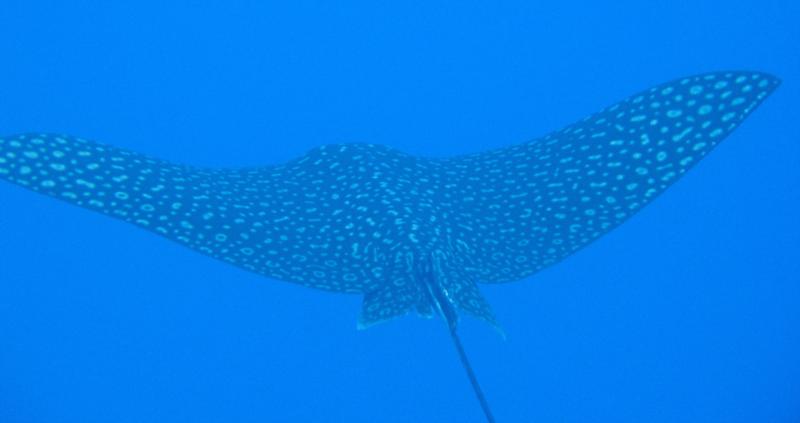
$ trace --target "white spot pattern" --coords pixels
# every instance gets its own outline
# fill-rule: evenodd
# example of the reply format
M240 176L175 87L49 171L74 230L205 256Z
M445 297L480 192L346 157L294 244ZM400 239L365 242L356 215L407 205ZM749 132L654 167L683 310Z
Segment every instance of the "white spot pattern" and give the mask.
M244 169L204 169L168 163L131 152L69 136L30 134L0 139L0 177L38 192L133 223L206 254L263 275L326 290L366 293L360 324L364 326L402 314L415 307L421 314L431 315L431 305L416 277L423 262L448 300L457 307L493 323L493 314L477 289L476 282L501 282L521 279L569 255L624 221L686 172L733 130L780 82L763 73L731 72L695 76L652 88L566 128L529 143L482 153L441 160L413 157L380 145L358 144L320 146L294 161L278 166Z
M564 129L529 143L489 152L451 159L445 164L453 189L445 191L443 201L449 214L451 237L467 246L458 266L467 270L473 278L483 282L502 282L522 279L564 258L621 223L663 191L716 146L729 133L780 83L768 74L748 72L730 72L695 76L655 87L621 102Z

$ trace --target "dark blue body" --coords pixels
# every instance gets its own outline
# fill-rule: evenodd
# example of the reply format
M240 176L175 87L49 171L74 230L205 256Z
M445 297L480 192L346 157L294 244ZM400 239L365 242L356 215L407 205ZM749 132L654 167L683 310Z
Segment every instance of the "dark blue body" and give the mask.
M374 142L424 156L449 156L517 144L541 136L657 83L699 72L738 68L764 70L782 77L784 85L701 164L627 223L563 262L521 282L482 287L509 339L504 342L486 326L462 318L460 333L499 421L795 421L800 415L800 342L795 334L800 318L800 263L798 108L797 5L743 1L681 6L624 2L612 7L579 3L479 5L447 4L380 8L368 3L339 6L303 3L285 9L272 6L52 6L27 2L4 2L0 28L0 134L39 131L77 134L172 161L219 167L278 164L325 143ZM441 321L404 318L362 332L354 329L361 297L326 293L270 280L210 260L136 228L0 183L0 422L202 421L480 421L481 415Z

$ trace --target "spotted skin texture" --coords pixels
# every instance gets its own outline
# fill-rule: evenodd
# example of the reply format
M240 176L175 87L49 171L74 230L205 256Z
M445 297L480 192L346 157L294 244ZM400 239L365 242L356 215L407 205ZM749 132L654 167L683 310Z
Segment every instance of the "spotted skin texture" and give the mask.
M352 144L320 146L295 160L277 166L237 169L206 169L164 162L129 151L69 136L46 134L29 134L0 138L0 179L132 223L203 253L265 276L329 291L364 294L360 328L416 310L425 317L439 308L429 294L431 286L456 308L495 324L493 313L476 284L521 280L569 255L615 227L643 207L703 158L780 84L777 78L757 72L723 72L685 78L647 90L559 131L530 142L487 152L444 159L417 158L381 145Z
M462 266L474 279L487 283L512 281L524 278L563 259L620 224L656 197L702 159L747 117L781 83L777 78L763 73L743 72L726 72L689 77L649 89L570 126L529 143L449 160L446 166L454 175L455 180L447 192L453 238L463 242Z

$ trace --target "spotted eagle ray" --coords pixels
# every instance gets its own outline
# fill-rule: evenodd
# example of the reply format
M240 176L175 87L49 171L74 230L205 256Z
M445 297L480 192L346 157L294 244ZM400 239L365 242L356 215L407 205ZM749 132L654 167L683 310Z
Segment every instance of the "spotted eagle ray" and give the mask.
M460 358L488 421L495 421L457 334L458 310L497 326L494 315L476 283L500 283L523 279L577 251L629 218L694 166L749 115L781 82L766 73L737 71L704 74L680 79L644 91L556 132L530 142L489 151L441 159L415 157L382 145L364 144L324 145L284 164L257 168L212 169L176 164L75 137L50 134L27 134L0 138L0 178L41 193L127 221L210 256L265 276L324 290L365 295L358 325L361 329L415 310L425 318L439 314L446 322Z

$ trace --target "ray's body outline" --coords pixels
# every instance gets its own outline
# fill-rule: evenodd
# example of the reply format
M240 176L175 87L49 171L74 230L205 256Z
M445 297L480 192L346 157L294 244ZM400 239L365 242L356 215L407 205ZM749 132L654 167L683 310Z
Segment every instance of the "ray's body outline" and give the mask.
M426 318L438 313L446 322L458 354L489 422L494 418L457 334L459 310L499 327L476 283L498 283L523 279L567 257L619 225L659 195L724 139L781 83L776 77L758 72L732 71L691 76L653 87L540 139L504 148L443 159L420 158L375 144L323 145L294 160L279 165L244 169L205 169L169 163L117 148L64 135L28 134L0 138L0 179L135 224L200 252L261 275L330 291L364 294L359 329L415 311Z

